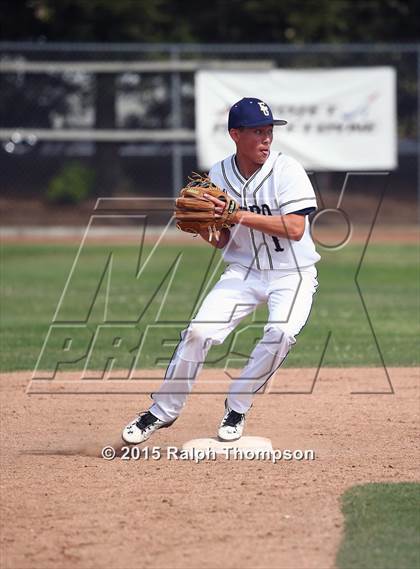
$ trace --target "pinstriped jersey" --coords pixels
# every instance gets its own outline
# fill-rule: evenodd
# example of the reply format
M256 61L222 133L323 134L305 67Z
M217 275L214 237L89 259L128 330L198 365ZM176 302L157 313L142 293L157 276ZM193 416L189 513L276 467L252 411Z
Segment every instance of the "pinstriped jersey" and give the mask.
M209 176L214 184L221 188L231 197L240 203L241 208L262 215L283 215L303 210L307 213L316 209L316 197L310 181L303 167L294 159L281 153L271 151L267 161L247 180L240 173L233 155L214 165L209 172ZM308 219L305 215L305 230L301 241L293 241L286 238L273 236L238 224L231 228L230 240L223 250L224 261L262 270L277 269L294 269L312 265L320 259L310 234Z

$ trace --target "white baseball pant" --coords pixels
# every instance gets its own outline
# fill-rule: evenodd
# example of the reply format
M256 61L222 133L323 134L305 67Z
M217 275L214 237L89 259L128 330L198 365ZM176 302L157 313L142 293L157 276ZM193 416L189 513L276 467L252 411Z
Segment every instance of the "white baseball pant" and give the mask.
M267 303L269 312L268 322L264 328L264 336L253 350L247 363L240 376L232 382L227 398L229 407L240 413L246 413L252 404L254 394L261 389L271 376L282 363L295 341L295 337L306 323L311 309L313 296L317 287L317 272L314 266L291 271L279 270L263 270L251 269L235 263L229 266L204 300L199 311L186 330L182 332L180 342L166 371L165 378L159 390L152 395L154 403L149 410L162 421L172 421L179 415L202 367L212 344L221 344L243 319L261 304Z

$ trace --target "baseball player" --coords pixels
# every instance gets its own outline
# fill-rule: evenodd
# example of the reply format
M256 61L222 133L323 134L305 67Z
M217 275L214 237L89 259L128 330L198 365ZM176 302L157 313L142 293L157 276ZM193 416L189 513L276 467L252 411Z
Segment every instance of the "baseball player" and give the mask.
M230 108L228 123L228 131L236 146L236 153L213 166L209 173L210 180L224 191L228 200L235 200L239 206L233 215L233 227L221 229L218 241L212 239L211 244L223 250L224 259L228 265L218 282L204 300L196 316L181 334L181 340L168 367L160 390L152 394L153 404L125 427L121 436L126 443L135 444L144 442L158 429L169 426L177 419L212 344L221 344L245 317L262 304L268 304L269 317L262 338L257 344L239 378L232 382L225 403L225 411L218 430L219 439L232 442L242 436L246 417L254 397L283 362L308 318L317 284L316 262L320 259L310 235L308 215L316 209L316 198L311 184L302 166L294 159L281 153L272 151L273 126L288 124L283 120L275 120L268 105L258 98L244 98ZM226 202L206 194L206 199L213 203L215 218L221 217L227 206ZM209 242L209 231L203 231L200 235Z

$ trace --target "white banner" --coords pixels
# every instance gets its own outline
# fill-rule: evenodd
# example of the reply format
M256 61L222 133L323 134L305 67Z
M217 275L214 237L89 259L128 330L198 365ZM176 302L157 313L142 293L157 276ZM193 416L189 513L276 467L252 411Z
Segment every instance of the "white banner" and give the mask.
M266 102L272 109L275 118L288 120L288 125L274 128L273 149L283 152L299 160L306 169L339 171L364 170L388 170L397 167L396 94L396 75L393 67L366 67L355 68L255 71L199 71L196 75L196 123L199 164L202 169L209 169L211 165L236 151L227 129L228 111L232 104L244 97L257 97Z

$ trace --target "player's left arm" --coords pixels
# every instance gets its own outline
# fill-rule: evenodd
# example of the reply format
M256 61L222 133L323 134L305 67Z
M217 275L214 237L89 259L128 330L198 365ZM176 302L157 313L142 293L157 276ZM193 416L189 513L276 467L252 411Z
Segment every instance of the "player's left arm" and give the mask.
M305 229L305 215L295 213L291 213L283 215L270 216L266 216L251 212L240 210L236 217L237 223L273 236L285 238L295 241L299 241L303 236Z
M305 228L305 215L300 213L289 213L284 215L268 216L242 210L238 210L233 220L235 224L237 223L273 236L281 237L296 241L299 241L303 236ZM226 204L220 200L211 196L204 196L215 204L215 213L216 217L220 217Z

